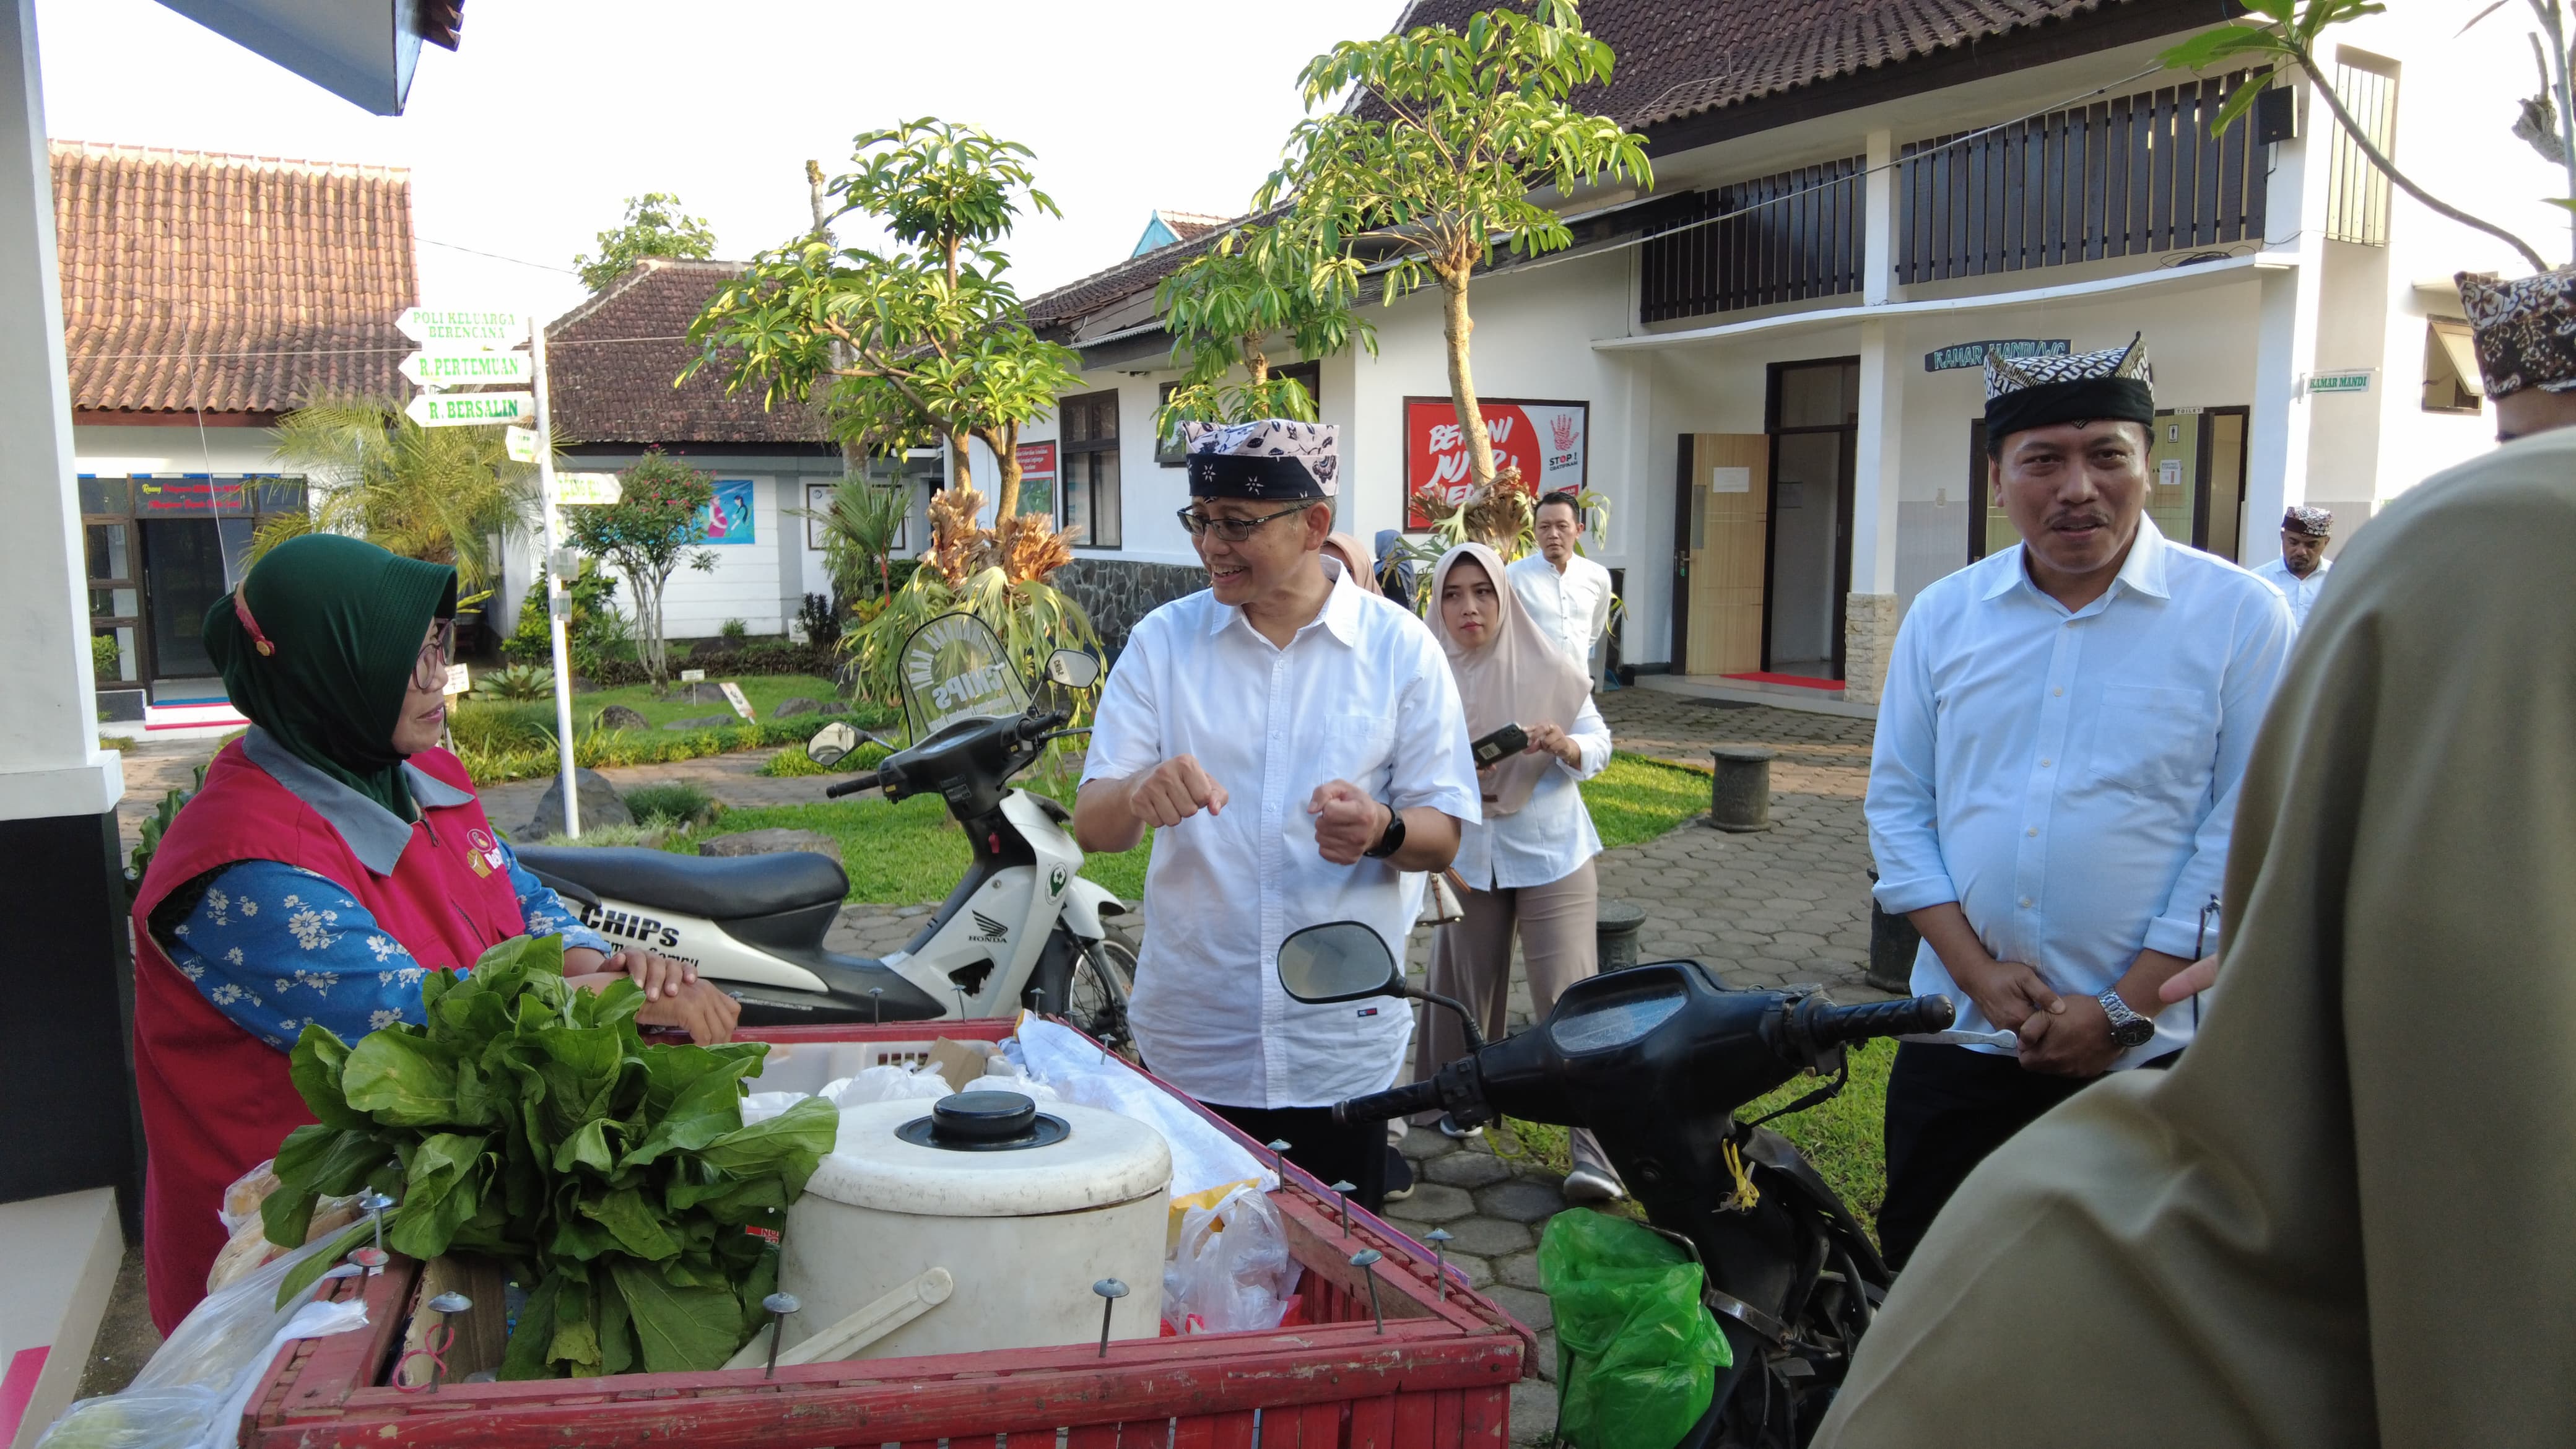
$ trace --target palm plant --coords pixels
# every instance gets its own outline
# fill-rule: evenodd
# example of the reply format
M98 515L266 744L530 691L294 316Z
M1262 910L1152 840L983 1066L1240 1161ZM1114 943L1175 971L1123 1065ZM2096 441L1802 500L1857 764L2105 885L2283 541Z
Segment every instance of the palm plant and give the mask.
M910 489L857 474L846 474L836 487L829 508L793 512L823 522L825 560L837 597L854 601L870 591L871 582L878 596L891 595L890 556L910 511Z
M1079 602L1049 582L1049 576L1072 558L1064 534L1041 515L1012 515L990 530L976 522L984 498L971 486L946 489L931 504L932 540L911 580L866 625L843 636L842 647L856 654L862 696L889 703L899 697L898 667L903 647L919 627L941 614L962 611L973 615L995 630L1021 679L1037 678L1048 655L1058 648L1101 649L1097 631Z
M536 469L508 459L502 426L423 428L394 400L380 396L326 396L281 418L276 429L278 461L305 474L312 506L306 513L279 515L263 525L254 543L254 559L287 538L310 532L337 532L363 537L398 554L457 567L463 592L486 590L500 581L500 541L525 532L535 501Z

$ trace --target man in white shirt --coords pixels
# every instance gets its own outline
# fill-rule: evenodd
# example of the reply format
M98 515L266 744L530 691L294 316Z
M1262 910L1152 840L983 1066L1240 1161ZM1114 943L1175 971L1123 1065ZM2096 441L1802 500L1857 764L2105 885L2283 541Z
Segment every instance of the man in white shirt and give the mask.
M2144 516L2153 407L2142 342L2072 358L1988 359L1989 486L2026 541L1934 583L1917 598L1898 632L1878 721L1866 808L1883 910L1908 915L1922 933L1912 988L1952 998L1958 1021L1942 1040L1901 1045L1886 1096L1887 1190L1878 1225L1889 1262L1901 1265L1968 1171L2016 1131L2106 1071L2165 1063L2191 1040L2190 1011L2166 1009L2158 989L2194 959L2204 906L2219 891L2242 773L2294 631L2281 595L2231 563L2167 541Z
M1392 1085L1411 1033L1411 1012L1396 998L1312 1007L1289 1000L1276 981L1276 954L1283 937L1306 926L1353 919L1373 926L1399 960L1420 908L1420 873L1446 868L1480 805L1463 714L1449 665L1419 619L1354 584L1320 552L1330 531L1337 460L1333 427L1274 420L1189 430L1190 506L1180 514L1210 575L1211 588L1157 608L1136 625L1103 690L1075 810L1075 835L1086 851L1123 852L1155 827L1145 892L1146 929L1129 1019L1155 1072L1262 1141L1287 1139L1291 1157L1324 1181L1351 1180L1365 1206L1377 1206L1388 1168L1382 1124L1334 1125L1331 1103Z
M2285 511L2280 533L2280 558L2256 566L2251 572L2281 591L2290 608L2294 622L2302 627L2332 564L2323 556L2333 527L2333 514L2325 509L2294 504Z
M1578 494L1562 489L1539 500L1533 525L1539 551L1505 566L1510 585L1542 632L1590 674L1594 675L1593 656L1610 620L1613 593L1611 576L1604 567L1576 552L1583 516Z

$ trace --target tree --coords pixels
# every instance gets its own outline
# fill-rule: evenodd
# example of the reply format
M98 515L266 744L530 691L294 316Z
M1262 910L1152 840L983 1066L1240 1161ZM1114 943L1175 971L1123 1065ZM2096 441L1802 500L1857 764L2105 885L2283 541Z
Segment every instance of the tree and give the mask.
M321 399L278 420L275 455L281 463L306 474L310 510L276 517L263 526L254 544L254 558L290 537L309 532L338 532L362 537L400 555L456 566L465 595L481 594L498 583L501 568L495 542L523 533L535 504L536 469L508 459L502 426L424 428L407 416L401 403L382 397L342 396Z
M2318 38L2329 26L2386 10L2377 0L2245 0L2249 19L2205 32L2164 52L2159 58L2168 68L2198 71L2249 58L2274 62L2232 93L2211 124L2213 136L2249 110L2280 68L2293 67L2311 80L2334 118L2365 158L2394 185L2435 213L2498 238L2513 246L2537 272L2551 269L2539 251L2510 230L2439 200L2394 164L2347 109L2317 57ZM2542 29L2530 37L2539 71L2540 91L2522 102L2511 130L2548 160L2564 168L2570 197L2551 199L2571 211L2571 229L2576 229L2576 105L2571 105L2569 36L2560 0L2525 0ZM2462 34L2510 2L2494 0L2462 26Z
M1608 176L1653 185L1644 143L1612 119L1587 113L1566 100L1577 86L1609 82L1612 49L1581 29L1576 0L1532 0L1528 13L1497 9L1471 14L1463 30L1437 24L1365 41L1344 42L1309 63L1300 76L1308 116L1292 131L1286 160L1255 197L1257 209L1293 202L1287 225L1312 245L1323 267L1354 288L1364 270L1384 266L1384 300L1390 303L1431 279L1441 288L1450 391L1467 445L1471 484L1489 490L1496 470L1469 363L1471 276L1500 252L1530 256L1568 247L1573 236L1556 212L1530 198L1534 190L1552 184L1560 196ZM1356 104L1338 104L1345 91L1357 92Z
M1355 277L1328 264L1313 250L1311 237L1270 227L1235 228L1169 276L1157 288L1156 305L1174 339L1172 359L1187 369L1156 418L1156 435L1166 436L1185 419L1224 423L1275 417L1314 421L1313 401L1294 380L1273 377L1267 349L1273 336L1284 335L1302 359L1315 360L1343 351L1355 338L1375 354L1374 325L1352 313Z
M712 365L729 374L728 389L760 385L766 405L810 399L819 386L836 436L866 453L885 454L940 441L949 446L957 488L973 486L968 440L983 441L998 461L1000 518L1017 514L1020 488L1019 429L1079 382L1077 354L1036 337L1006 276L1008 258L992 245L1008 234L1023 205L1060 216L1053 200L1034 188L1029 149L970 127L923 118L855 138L854 171L830 179L824 190L839 206L799 240L759 255L744 277L718 293L690 329L702 351L682 377ZM879 221L895 245L880 249L835 246L828 223L855 212Z
M597 234L598 256L578 255L575 263L584 284L593 294L604 289L646 257L705 259L715 255L715 235L704 219L683 214L679 197L661 192L627 198L625 218L622 224Z
M714 500L714 487L707 475L663 455L657 447L624 474L618 503L565 508L566 534L574 547L626 575L635 610L634 622L638 653L658 693L668 682L664 594L669 577L683 566L700 571L713 570L717 558L712 550L696 546L705 539L703 516Z

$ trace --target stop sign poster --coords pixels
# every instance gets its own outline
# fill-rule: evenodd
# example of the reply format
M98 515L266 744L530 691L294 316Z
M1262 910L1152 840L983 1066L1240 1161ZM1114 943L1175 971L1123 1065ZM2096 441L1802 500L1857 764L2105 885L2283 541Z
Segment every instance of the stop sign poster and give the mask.
M1565 488L1580 488L1586 480L1587 402L1487 398L1478 404L1490 437L1496 470L1517 465L1524 485L1534 496ZM1422 506L1425 493L1450 503L1463 502L1470 488L1467 445L1452 400L1445 397L1407 397L1404 410L1408 531L1420 531L1432 525Z

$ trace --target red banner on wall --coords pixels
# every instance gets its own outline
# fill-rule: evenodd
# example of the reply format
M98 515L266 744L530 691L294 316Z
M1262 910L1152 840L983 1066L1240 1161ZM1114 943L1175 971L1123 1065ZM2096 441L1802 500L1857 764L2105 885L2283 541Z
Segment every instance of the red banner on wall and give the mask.
M1057 473L1057 444L1052 441L1018 444L1016 457L1024 482L1033 479L1052 479Z
M1480 398L1479 410L1486 424L1497 470L1517 465L1524 485L1534 496L1566 488L1581 488L1587 479L1588 402ZM1415 532L1432 526L1422 505L1425 493L1454 504L1463 501L1470 487L1467 446L1454 404L1448 397L1408 397L1404 404L1407 509L1406 528Z

